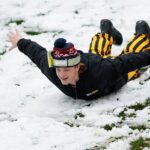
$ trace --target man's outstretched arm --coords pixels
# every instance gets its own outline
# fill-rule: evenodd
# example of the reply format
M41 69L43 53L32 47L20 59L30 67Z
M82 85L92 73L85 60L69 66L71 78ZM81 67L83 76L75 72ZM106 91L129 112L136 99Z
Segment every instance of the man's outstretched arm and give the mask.
M30 58L38 67L42 72L43 73L51 80L52 75L53 77L52 68L51 70L48 66L47 56L47 52L46 49L41 46L35 42L32 41L27 39L22 38L19 32L17 31L15 32L10 32L8 35L8 39L7 41L11 43L12 46L11 46L9 50L11 50L17 47L18 47L18 49Z

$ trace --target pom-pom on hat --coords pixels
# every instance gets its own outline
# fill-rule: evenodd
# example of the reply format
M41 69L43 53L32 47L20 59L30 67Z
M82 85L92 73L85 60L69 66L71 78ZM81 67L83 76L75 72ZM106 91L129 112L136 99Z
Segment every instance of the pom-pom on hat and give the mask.
M69 67L74 66L80 63L80 55L78 51L77 51L72 43L67 43L66 39L62 38L58 38L54 43L54 47L52 53L51 51L51 56L53 60L53 66L56 67Z

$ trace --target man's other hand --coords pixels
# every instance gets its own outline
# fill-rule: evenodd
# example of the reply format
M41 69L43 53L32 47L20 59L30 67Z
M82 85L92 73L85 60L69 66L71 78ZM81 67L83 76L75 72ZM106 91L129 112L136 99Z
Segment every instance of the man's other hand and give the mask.
M9 51L17 47L17 44L20 39L21 39L21 35L20 35L19 31L15 30L14 32L9 32L7 35L7 41L11 43L11 47L8 49Z

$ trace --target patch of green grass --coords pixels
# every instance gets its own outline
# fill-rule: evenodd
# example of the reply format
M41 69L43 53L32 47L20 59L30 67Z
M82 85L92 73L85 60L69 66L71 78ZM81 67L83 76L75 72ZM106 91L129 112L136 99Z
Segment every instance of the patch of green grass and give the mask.
M132 113L127 116L131 118L134 117L135 119L136 115L135 113Z
M0 51L0 55L4 55L6 52L6 50L2 51Z
M49 31L53 33L52 37L53 35L53 38L60 34L64 32L63 30L52 30L54 31Z
M141 103L137 103L134 105L128 106L129 109L134 109L135 111L144 109L145 107L145 105Z
M147 98L145 102L144 101L145 106L150 106L150 98Z
M118 116L119 117L123 118L122 119L122 120L126 120L125 119L127 115L125 112L126 110L127 112L127 108L123 108L125 109L119 113Z
M129 135L132 135L133 133L134 132L129 132Z
M118 123L120 126L123 122L124 121L119 121Z
M76 113L74 117L75 119L80 118L82 118L86 116L81 112L77 112L79 113Z
M125 136L119 136L121 137L116 137L113 139L118 140L125 138L123 137Z
M36 15L38 16L45 16L47 14L43 13L39 13L39 14Z
M107 148L103 146L95 146L91 148L87 148L86 150L105 150Z
M34 36L37 35L44 33L46 33L46 31L26 31L26 34Z
M117 137L110 137L109 141L111 141L111 143L122 139L124 138L124 136L121 136Z
M137 103L133 105L128 106L125 108L124 109L124 110L119 113L118 116L119 118L120 116L123 121L124 119L125 121L126 117L131 117L129 118L133 117L136 117L136 113L134 113L134 112L130 114L126 114L126 112L128 109L132 109L136 111L138 110L142 110L147 107L150 106L150 98L147 98L144 103Z
M17 23L15 24L19 25L25 22L23 19L18 19L14 20L10 20L6 25L8 25L12 23Z
M74 124L70 122L64 122L64 124L70 126L70 127L74 127Z
M107 124L104 126L105 131L106 129L107 131L112 130L113 127L115 127L115 124L109 124L111 125Z
M25 20L17 20L14 22L18 25L22 24L24 21Z
M147 128L147 126L145 125L137 125L135 126L130 126L131 129L134 130L138 129L139 131L144 130L148 129Z
M150 98L147 98L144 103L137 103L134 105L128 106L129 109L134 109L135 111L139 110L143 110L145 107L150 106Z
M131 146L130 150L142 150L147 147L148 148L150 148L150 139L143 139L143 137L140 137L140 138L136 140L131 142L130 144Z
M65 122L64 123L64 124L69 126L72 127L80 127L80 124L73 123L69 121Z

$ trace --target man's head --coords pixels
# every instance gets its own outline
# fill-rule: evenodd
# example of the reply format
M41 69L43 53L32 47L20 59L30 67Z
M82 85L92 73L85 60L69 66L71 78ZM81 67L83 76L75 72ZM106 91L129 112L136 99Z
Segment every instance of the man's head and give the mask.
M72 67L56 67L56 73L62 84L65 85L71 84L72 85L76 85L76 83L79 79L79 74L80 64L77 65Z
M56 73L62 84L65 85L70 84L75 85L79 78L80 60L80 55L78 51L77 51L72 43L67 43L65 39L61 38L58 38L54 43L54 47L52 53L51 51L51 55L53 60L53 65L56 69Z

